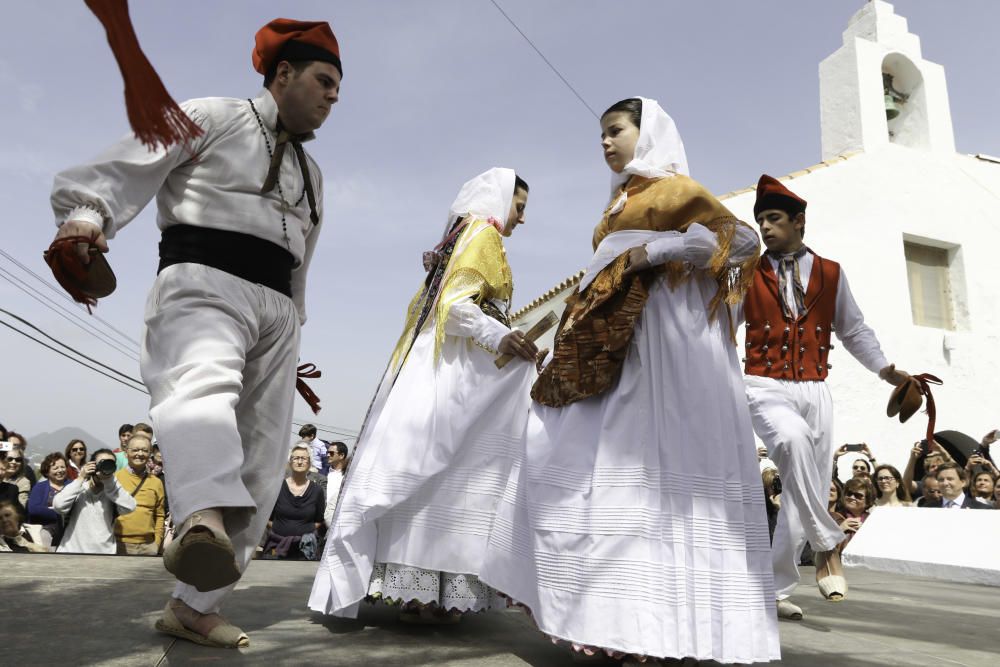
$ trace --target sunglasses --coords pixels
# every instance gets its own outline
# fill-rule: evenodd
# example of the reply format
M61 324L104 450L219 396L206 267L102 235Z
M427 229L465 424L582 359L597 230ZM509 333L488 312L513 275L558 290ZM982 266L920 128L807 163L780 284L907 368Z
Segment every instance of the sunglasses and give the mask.
M20 462L24 460L22 457L18 457L8 456L6 460L16 462Z
M866 499L866 495L864 493L852 492L848 492L844 494L846 498L851 498L856 500L860 500L864 501Z
M79 448L75 447L70 449L70 452L81 452L85 453L87 449L83 448Z
M877 478L878 483L879 482L883 482L894 481L895 478L891 476L881 476Z

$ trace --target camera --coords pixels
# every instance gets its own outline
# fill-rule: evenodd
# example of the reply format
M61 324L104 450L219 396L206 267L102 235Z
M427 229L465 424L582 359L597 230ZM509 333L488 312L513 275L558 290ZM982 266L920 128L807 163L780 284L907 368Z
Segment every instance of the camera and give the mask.
M860 443L854 444L845 444L845 451L850 452L858 452L863 451L864 444Z
M116 461L111 459L102 459L97 461L95 465L96 473L105 477L113 475L117 469Z
M4 452L4 453L12 451L14 448L13 442L9 441L0 441L0 452Z

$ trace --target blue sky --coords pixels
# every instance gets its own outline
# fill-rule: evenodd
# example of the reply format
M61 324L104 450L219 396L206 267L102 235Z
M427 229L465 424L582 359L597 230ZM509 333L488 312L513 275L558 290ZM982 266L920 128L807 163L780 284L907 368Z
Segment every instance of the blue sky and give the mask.
M601 158L597 120L547 67L488 0L434 0L422 2L375 0L368 2L282 2L281 16L329 20L340 41L345 71L341 100L309 149L324 170L326 223L311 272L301 358L318 364L325 375L312 386L324 401L319 422L356 430L403 322L403 309L421 277L420 253L433 245L461 182L491 166L512 166L532 185L526 223L506 245L515 280L515 305L521 305L584 265L590 254L590 237L608 194L609 173ZM854 0L673 1L497 0L511 17L597 112L621 98L639 94L657 99L676 121L686 146L692 175L719 193L752 185L762 171L778 176L819 162L818 62L840 47L847 20L865 3ZM55 0L43 3L10 3L7 9L9 32L0 46L0 82L8 96L0 111L7 134L0 150L0 203L8 218L0 227L0 248L47 279L50 273L40 258L54 231L48 196L54 173L94 154L128 131L119 75L99 25L80 0ZM253 34L276 14L273 1L131 2L140 42L175 99L208 96L251 97L258 92L261 78L249 66ZM75 425L110 441L121 422L146 419L147 399L1 328L0 421L29 435ZM924 57L945 66L958 151L1000 155L1000 137L995 124L1000 58L987 27L1000 24L1000 2L901 0L893 4L922 42ZM95 310L102 319L138 341L145 295L155 276L157 231L151 206L113 240L109 258L119 277L119 290ZM137 362L77 328L5 280L0 280L0 305L128 375L138 376ZM0 256L0 273L40 286ZM304 403L297 399L296 419L313 419Z

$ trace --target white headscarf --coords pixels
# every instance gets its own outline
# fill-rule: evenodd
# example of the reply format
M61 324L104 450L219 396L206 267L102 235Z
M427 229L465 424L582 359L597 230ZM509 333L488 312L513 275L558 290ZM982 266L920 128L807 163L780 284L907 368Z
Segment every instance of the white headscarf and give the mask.
M612 173L610 201L618 198L611 212L616 213L623 208L627 197L623 191L619 197L619 189L634 175L650 178L662 178L676 174L689 175L685 150L674 121L661 107L656 100L638 97L642 102L641 118L638 138L632 160L628 162L621 173Z
M462 187L454 202L450 206L447 224L441 239L446 238L455 222L459 218L470 216L485 220L492 218L498 222L501 228L505 224L512 204L515 186L515 171L507 168L493 168L467 181Z

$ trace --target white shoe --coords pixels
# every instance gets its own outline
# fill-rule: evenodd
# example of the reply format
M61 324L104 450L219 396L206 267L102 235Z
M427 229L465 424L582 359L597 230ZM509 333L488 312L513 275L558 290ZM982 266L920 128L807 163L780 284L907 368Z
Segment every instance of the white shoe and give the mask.
M803 613L801 608L786 599L781 600L777 600L777 613L779 618L790 620L801 620L803 617Z

